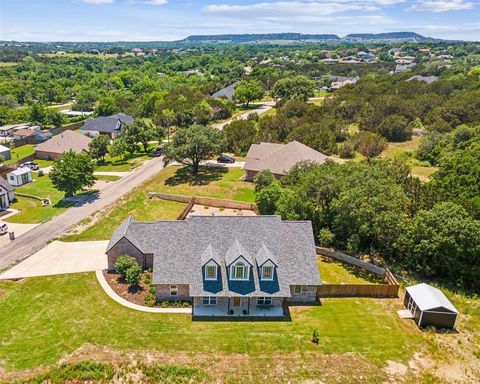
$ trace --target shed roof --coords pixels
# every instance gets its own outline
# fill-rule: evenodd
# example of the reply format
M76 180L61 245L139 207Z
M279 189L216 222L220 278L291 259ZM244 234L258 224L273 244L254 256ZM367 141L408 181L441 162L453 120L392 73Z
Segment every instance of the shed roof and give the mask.
M262 143L258 144L252 144L247 154L244 169L250 171L259 171L269 169L273 174L282 175L286 175L294 165L302 161L312 161L320 164L324 163L327 159L336 160L305 145L297 141L293 141L287 144Z
M90 138L86 136L76 132L69 130L67 130L62 133L53 137L47 141L36 146L36 151L47 152L51 153L62 154L71 150L75 152L79 153L83 151L88 151L89 147L88 146L91 140Z
M9 152L10 150L10 148L0 145L0 153L5 152Z
M20 167L10 172L10 174L12 174L16 176L20 176L24 174L32 173L32 170L30 168L26 167Z
M426 311L433 310L439 308L443 308L454 313L458 313L457 309L453 305L443 293L442 291L425 283L421 283L413 286L407 287L406 290L415 302L421 311Z

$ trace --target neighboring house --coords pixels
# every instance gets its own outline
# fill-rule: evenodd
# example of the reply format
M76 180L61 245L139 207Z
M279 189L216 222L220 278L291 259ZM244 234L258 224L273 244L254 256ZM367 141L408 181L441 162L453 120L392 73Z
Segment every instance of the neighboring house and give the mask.
M246 172L245 181L252 181L257 173L263 170L269 170L278 178L287 174L292 167L296 164L303 161L310 161L322 164L328 159L337 160L329 157L297 141L293 141L287 144L266 143L252 144L246 156L244 168Z
M426 83L430 84L438 80L438 77L436 76L427 76L415 75L406 80L406 81L410 81L414 80L426 82Z
M67 130L51 138L51 139L36 146L35 155L36 159L56 160L66 152L71 150L77 153L88 152L91 139L81 134L70 130Z
M339 89L346 85L351 84L355 84L360 78L357 76L353 77L337 76L333 76L329 75L330 79L334 81L330 84L330 89L334 90Z
M0 145L0 156L4 159L2 160L6 161L11 159L11 152L9 147L4 146ZM0 162L1 164L1 160Z
M5 125L0 127L0 137L6 138L7 137L12 135L14 130L15 125Z
M4 179L0 176L0 210L2 210L7 209L14 200L15 199L14 192L14 188Z
M108 263L109 270L114 270L117 258L125 254L134 257L143 268L153 268L152 282L155 286L156 301L181 300L191 301L193 305L193 316L266 316L270 317L285 316L284 305L289 302L315 303L317 299L317 287L321 285L311 221L282 221L279 216L196 216L184 221L139 222L129 218L115 231L107 247Z
M121 132L125 124L133 121L133 117L122 113L119 113L114 115L106 117L99 117L91 119L86 120L85 124L80 128L80 133L90 137L94 137L100 134L106 135L112 139L115 139Z
M15 187L18 187L31 182L33 181L32 171L30 168L26 167L21 167L7 174L7 180L9 184Z
M321 59L320 62L322 62L326 64L336 64L340 61L338 59L328 58L324 58L326 59Z
M407 287L404 302L405 306L411 314L415 322L419 327L432 326L440 328L454 328L458 314L457 310L444 294L440 290L425 283L421 283L413 286Z
M22 129L15 130L13 134L14 139L17 140L29 138L34 136L35 135L35 131L27 128L20 128Z
M411 64L401 65L396 65L395 69L395 73L401 73L409 70L417 65L416 63L409 63Z
M216 99L216 98L225 97L230 100L232 100L235 89L239 83L240 82L236 82L216 92L211 96Z

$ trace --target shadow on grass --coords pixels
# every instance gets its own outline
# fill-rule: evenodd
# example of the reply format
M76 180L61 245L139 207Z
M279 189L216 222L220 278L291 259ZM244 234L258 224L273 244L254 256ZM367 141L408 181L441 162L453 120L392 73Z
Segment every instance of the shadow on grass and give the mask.
M221 180L224 175L229 172L226 167L200 167L197 175L192 175L192 170L191 166L185 166L177 169L174 175L170 177L165 181L165 185L171 186L175 186L183 184L198 186L206 185L214 181Z
M90 191L85 191L77 194L71 198L63 198L53 205L54 208L66 208L70 207L74 205L81 206L85 204L90 203L99 198L99 190L92 190Z
M363 279L371 283L377 284L381 284L385 283L385 278L370 272L362 268L338 261L328 257L321 256L321 262L326 264L331 263L335 264L340 265L351 274L358 278Z

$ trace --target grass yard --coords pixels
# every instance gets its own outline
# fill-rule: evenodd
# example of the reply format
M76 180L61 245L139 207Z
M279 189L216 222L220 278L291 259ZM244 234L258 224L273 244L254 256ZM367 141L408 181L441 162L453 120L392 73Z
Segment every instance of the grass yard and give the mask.
M128 172L133 168L137 168L141 166L143 162L151 158L151 156L142 151L137 151L131 156L127 154L123 160L119 157L112 158L108 153L104 163L99 163L95 171L104 172ZM149 146L149 150L153 150L157 146L153 144Z
M0 288L6 292L0 300L0 341L0 360L4 362L7 369L21 370L55 363L63 356L76 350L85 343L121 349L159 350L163 352L213 354L218 357L224 354L245 354L272 358L277 355L297 353L304 354L309 352L334 353L356 352L381 365L390 359L405 361L412 355L415 343L421 340L419 330L400 321L396 315L385 310L383 306L370 299L324 299L321 306L292 308L292 322L193 322L189 315L151 314L134 311L121 306L109 299L101 289L93 273L32 278L17 282L0 282ZM310 343L313 328L318 328L321 342L318 346Z
M148 198L148 192L162 192L183 195L192 195L224 198L250 202L254 201L253 192L254 184L237 180L243 175L243 170L238 168L202 168L198 176L191 180L189 168L185 167L169 166L155 176L133 190L106 212L99 213L92 221L82 223L76 233L65 236L62 240L67 241L102 240L109 239L113 231L130 215L138 220L150 221L161 220L175 220L185 207L184 203Z
M31 155L35 153L35 145L31 145L27 144L29 145L24 145L16 148L11 151L11 159L5 162L6 165L11 164L23 158Z
M332 259L324 257L318 257L318 264L322 281L325 284L373 284L382 283L383 279L373 274L371 274L359 268L355 268L339 262L333 261Z
M64 211L74 203L63 201L64 193L55 189L47 175L40 177L34 172L34 181L16 189L17 192L33 195L43 198L49 198L52 205L43 207L40 201L34 199L18 196L16 201L11 207L21 212L8 218L4 221L15 223L41 223L49 220ZM91 193L94 191L84 192L85 193Z

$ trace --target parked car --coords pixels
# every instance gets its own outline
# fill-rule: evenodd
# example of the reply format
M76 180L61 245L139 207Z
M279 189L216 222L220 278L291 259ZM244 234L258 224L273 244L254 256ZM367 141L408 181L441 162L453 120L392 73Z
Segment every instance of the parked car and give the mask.
M8 227L6 223L1 223L0 226L0 235L4 235L4 234L8 233Z
M159 157L163 155L163 149L161 147L157 147L153 153L151 154L155 157Z
M31 162L26 162L20 165L20 167L25 167L29 168L33 171L35 171L39 170L40 167L39 166L37 163L30 161Z
M222 155L217 158L217 162L220 163L235 163L235 159L232 157L226 155Z

